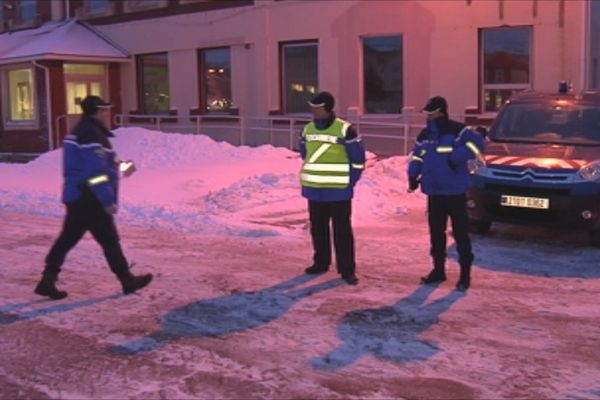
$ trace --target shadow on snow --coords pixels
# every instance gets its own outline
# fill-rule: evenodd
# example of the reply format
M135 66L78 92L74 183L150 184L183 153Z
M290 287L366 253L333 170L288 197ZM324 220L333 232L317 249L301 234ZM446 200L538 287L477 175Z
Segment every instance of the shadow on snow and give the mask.
M17 304L7 304L0 306L0 326L44 316L46 315L66 312L93 305L124 296L123 294L116 294L114 295L108 296L69 303L54 303L46 308L27 311L19 311L29 307L49 302L47 299L43 299Z
M323 370L336 370L350 365L362 357L370 354L379 359L387 361L403 362L424 360L439 352L440 348L433 343L419 339L419 335L438 322L439 316L446 311L458 300L464 296L463 292L454 291L441 298L426 304L427 297L435 290L437 286L421 285L407 297L401 299L393 305L369 309L355 310L346 314L337 330L337 336L343 341L342 345L323 357L312 358L311 363L313 367Z
M268 288L259 291L243 292L207 300L201 300L170 311L161 318L161 330L149 335L112 348L115 351L128 354L134 354L153 350L169 342L188 337L218 337L233 333L257 328L283 316L290 308L302 299L319 292L345 284L341 279L330 280L322 283L298 289L294 288L314 278L314 276L302 275Z

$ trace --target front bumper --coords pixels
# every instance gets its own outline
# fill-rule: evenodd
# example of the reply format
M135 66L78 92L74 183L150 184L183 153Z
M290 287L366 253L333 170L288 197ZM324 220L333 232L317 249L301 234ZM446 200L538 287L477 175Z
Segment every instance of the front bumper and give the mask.
M564 227L580 228L588 230L600 228L600 185L589 182L584 182L569 186L552 186L518 185L513 183L495 182L483 179L474 179L475 185L467 192L469 218L476 221L499 222L534 225L552 225ZM506 206L501 204L501 199L503 195L526 197L544 198L549 200L549 209L541 209Z

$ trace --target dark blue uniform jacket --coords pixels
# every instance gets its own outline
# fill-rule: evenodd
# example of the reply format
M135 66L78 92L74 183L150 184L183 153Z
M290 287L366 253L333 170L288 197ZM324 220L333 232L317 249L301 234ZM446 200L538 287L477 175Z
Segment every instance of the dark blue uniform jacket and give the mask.
M86 192L91 192L105 208L117 203L119 173L116 155L108 139L114 136L104 125L101 121L93 117L84 115L70 134L63 140L63 163L64 183L62 201L66 203L79 200Z
M467 161L479 156L484 151L484 140L482 136L468 128L463 124L442 117L428 123L427 127L418 135L408 167L408 179L420 179L421 191L428 195L455 195L465 193L471 185Z

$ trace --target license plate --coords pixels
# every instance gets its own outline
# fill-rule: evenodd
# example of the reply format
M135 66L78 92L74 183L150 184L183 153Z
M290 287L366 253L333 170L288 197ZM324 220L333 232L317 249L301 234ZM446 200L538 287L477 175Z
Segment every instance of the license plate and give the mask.
M500 203L502 206L513 207L529 208L540 209L549 209L550 202L549 199L545 198L524 197L518 196L502 195Z

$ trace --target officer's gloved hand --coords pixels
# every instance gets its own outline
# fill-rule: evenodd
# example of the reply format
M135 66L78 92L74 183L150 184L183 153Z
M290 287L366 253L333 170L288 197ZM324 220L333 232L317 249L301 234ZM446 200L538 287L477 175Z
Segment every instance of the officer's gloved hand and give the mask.
M415 191L418 187L420 183L420 179L414 178L409 178L409 185L407 191L407 192L411 193Z

